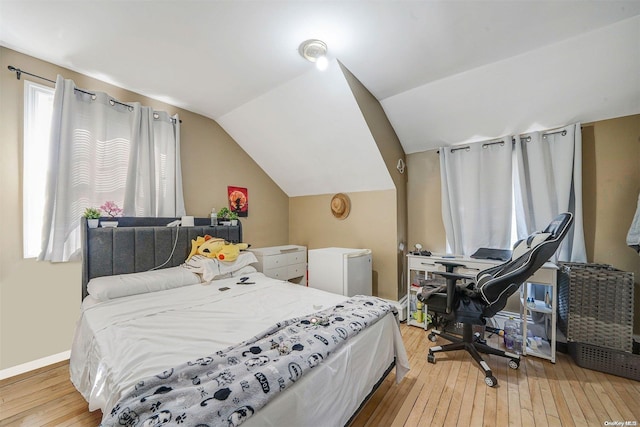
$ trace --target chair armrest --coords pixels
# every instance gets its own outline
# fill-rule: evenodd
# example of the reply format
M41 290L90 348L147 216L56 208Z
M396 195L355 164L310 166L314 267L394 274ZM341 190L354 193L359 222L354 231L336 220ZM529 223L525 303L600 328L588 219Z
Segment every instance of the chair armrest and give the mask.
M434 271L433 274L437 274L445 277L447 286L447 300L446 313L448 314L453 311L453 305L455 293L456 284L459 279L473 279L475 276L466 275L454 273Z
M451 261L437 261L433 262L436 264L440 264L446 267L446 271L449 272L453 272L454 269L458 267L466 267L466 265L464 264L459 263Z

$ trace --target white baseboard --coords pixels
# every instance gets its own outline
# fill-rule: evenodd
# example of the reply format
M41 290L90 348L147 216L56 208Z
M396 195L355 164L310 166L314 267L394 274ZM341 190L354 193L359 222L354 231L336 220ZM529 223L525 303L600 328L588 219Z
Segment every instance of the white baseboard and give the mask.
M50 365L51 365L70 358L70 350L29 362L1 370L0 371L0 380L1 380L15 376Z
M399 321L405 321L407 318L407 296L405 295L398 301L386 299L385 300L394 305L395 305L398 311L398 315Z

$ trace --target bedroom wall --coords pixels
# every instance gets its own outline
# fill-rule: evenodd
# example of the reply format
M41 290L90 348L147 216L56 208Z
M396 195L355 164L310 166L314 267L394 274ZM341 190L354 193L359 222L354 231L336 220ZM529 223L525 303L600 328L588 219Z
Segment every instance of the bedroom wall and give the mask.
M626 245L626 237L637 206L640 192L640 114L615 119L599 121L583 126L583 201L586 250L589 262L610 264L620 270L633 272L635 285L634 292L634 333L640 336L640 256Z
M188 214L198 216L208 216L211 208L225 206L227 185L248 187L250 201L249 216L243 220L244 240L254 246L261 246L288 243L289 202L287 196L279 188L216 122L207 118L131 92L0 46L0 178L0 288L0 370L67 351L70 347L75 324L79 314L81 283L81 265L77 262L55 264L22 258L22 199L21 192L23 81L7 70L8 64L53 80L58 73L74 80L79 87L107 92L121 101L136 101L173 114L177 112L183 121L181 129L181 147L185 201Z
M351 210L349 216L343 220L336 219L331 213L330 202L333 194L292 197L289 204L289 232L290 244L304 245L309 249L328 247L366 248L373 250L373 294L383 298L397 300L396 272L397 256L397 236L395 224L397 223L396 190L374 191L347 193L351 202Z
M640 258L626 244L626 236L635 211L640 190L640 114L583 124L583 205L584 229L588 262L610 264L621 270L634 272L635 285L634 334L640 335ZM409 174L408 191L409 239L411 248L417 241L426 248L435 252L445 252L446 238L441 216L440 166L436 150L407 155L407 169Z
M380 103L358 79L342 64L340 64L347 81L379 150L384 160L387 169L393 181L396 191L396 200L397 220L395 224L396 238L395 245L398 249L400 243L406 243L408 222L407 211L407 179L406 168L404 173L400 173L396 166L400 158L406 163L406 157L399 139L385 112ZM406 294L406 288L403 271L405 251L397 249L395 267L396 277L396 296L391 299L398 300Z
M418 242L423 248L436 253L444 253L446 249L446 235L442 218L441 207L441 187L439 156L436 149L423 152L415 153L407 155L408 182L407 186L408 214L408 241L409 251L413 249Z
M396 134L379 102L353 75L350 71L340 64L343 73L356 100L369 129L383 158L388 171L394 183L395 190L356 192L347 193L351 201L351 213L345 220L334 219L329 206L333 194L293 197L290 200L289 214L290 218L289 231L290 243L304 245L311 249L326 247L368 248L372 250L373 258L373 294L387 299L398 300L406 293L403 276L403 253L398 251L398 244L407 240L406 187L406 176L397 172L396 165L399 158L405 159L404 151Z

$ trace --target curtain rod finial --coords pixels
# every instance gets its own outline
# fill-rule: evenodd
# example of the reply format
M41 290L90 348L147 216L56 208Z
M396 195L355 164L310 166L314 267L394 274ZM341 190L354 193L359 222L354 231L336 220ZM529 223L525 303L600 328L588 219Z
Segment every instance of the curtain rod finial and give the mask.
M21 78L22 71L19 69L13 66L9 65L8 68L10 71L15 72L16 72L16 76L19 81Z

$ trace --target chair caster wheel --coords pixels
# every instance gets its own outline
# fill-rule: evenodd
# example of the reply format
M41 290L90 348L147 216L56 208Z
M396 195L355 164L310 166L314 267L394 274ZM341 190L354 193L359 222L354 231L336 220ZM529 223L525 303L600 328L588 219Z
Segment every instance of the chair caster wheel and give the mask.
M433 333L429 333L428 338L431 342L436 342L437 338L437 335L436 334L432 332Z
M436 362L435 355L430 353L430 354L427 355L427 361L430 363L435 364Z
M514 370L519 368L520 362L520 360L518 359L510 359L508 363L509 368L514 369Z
M494 387L496 386L498 382L496 378L493 376L486 376L485 379L485 383L490 387Z

